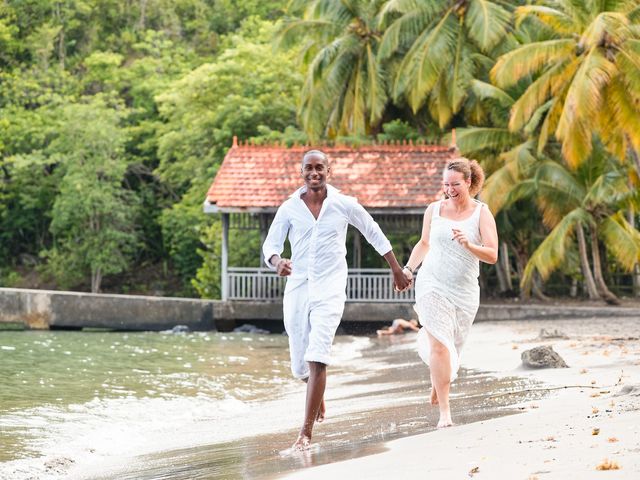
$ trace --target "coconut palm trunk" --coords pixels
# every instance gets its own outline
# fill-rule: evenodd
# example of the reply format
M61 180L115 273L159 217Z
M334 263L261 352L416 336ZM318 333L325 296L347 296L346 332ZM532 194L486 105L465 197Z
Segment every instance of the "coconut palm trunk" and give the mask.
M614 304L620 304L619 299L608 289L602 273L602 264L600 256L597 227L594 225L590 225L591 243L591 247L593 263L594 278L599 292L607 303Z
M577 225L576 229L581 267L584 278L585 286L590 300L597 300L601 299L601 295L599 293L590 267L587 250L587 245L582 225Z
M513 290L513 286L509 264L509 252L507 242L500 242L499 251L499 259L495 266L497 275L500 293L504 293Z

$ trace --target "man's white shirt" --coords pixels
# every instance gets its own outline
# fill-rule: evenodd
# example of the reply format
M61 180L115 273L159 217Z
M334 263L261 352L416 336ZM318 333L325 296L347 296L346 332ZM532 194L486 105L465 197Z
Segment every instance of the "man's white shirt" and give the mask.
M321 297L327 294L337 293L337 289L345 290L347 277L346 246L346 236L349 223L357 228L381 256L392 250L391 244L373 218L358 202L355 198L341 194L335 187L327 184L327 194L317 220L300 197L307 190L305 185L292 194L279 208L274 218L263 246L264 261L270 269L276 269L268 260L274 255L280 256L283 252L285 240L288 234L292 252L292 272L287 281L287 291L309 279L310 291Z

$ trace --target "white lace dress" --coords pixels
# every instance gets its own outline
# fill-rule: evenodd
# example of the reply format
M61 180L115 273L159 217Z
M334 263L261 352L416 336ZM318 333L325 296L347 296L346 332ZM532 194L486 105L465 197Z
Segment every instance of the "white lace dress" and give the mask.
M449 349L451 365L451 381L455 380L459 368L461 351L477 312L479 304L479 259L453 239L453 228L463 231L471 243L481 244L479 226L480 212L483 204L474 199L477 204L473 213L469 218L459 221L440 217L441 201L435 202L432 214L429 241L429 249L418 272L415 284L416 302L414 306L422 326L417 336L418 352L423 361L429 365L430 349L427 332Z

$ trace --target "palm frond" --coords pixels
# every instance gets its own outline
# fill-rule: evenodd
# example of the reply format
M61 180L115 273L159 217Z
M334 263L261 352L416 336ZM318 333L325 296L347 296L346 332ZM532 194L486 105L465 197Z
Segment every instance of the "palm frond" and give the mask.
M487 53L497 45L504 37L508 31L510 20L510 13L494 2L483 0L472 0L469 4L469 6L464 18L469 37L477 44L481 51Z
M516 27L519 27L523 20L529 17L534 17L542 23L561 36L571 36L575 31L575 24L573 19L560 10L554 8L538 5L519 6L515 11Z
M475 79L471 83L472 91L482 100L493 100L503 107L508 108L512 106L515 101L510 95L503 90L488 83Z
M453 112L450 106L450 101L448 95L448 89L445 75L442 75L439 79L436 85L431 92L429 96L429 108L432 118L437 121L440 128L443 129L449 122L453 116Z
M518 99L512 107L509 122L509 128L515 131L521 129L530 120L533 113L549 100L549 98L557 94L570 83L576 71L579 67L579 60L575 59L570 62L563 61L553 66L537 78L525 91Z
M378 55L380 60L384 60L396 53L407 49L433 19L427 10L421 8L407 13L393 22L385 31L378 49Z
M571 173L559 163L550 160L541 162L537 168L534 180L538 189L537 202L542 213L543 221L544 224L552 227L556 225L567 212L581 205L585 195L585 190Z
M513 85L526 76L532 75L541 70L545 65L565 62L574 57L575 41L571 39L556 39L552 40L527 44L500 57L491 71L490 74L492 81L498 86L502 88L506 88Z
M568 91L556 131L556 137L563 142L563 154L569 165L575 168L587 159L588 155L591 151L592 129L590 128L592 112L600 107L602 99L602 93L605 87L616 73L616 66L597 50L592 50L588 54L575 75Z
M464 36L460 34L458 40L456 51L452 68L447 70L448 97L449 105L453 113L458 113L463 102L467 97L471 81L473 80L475 71L475 66L470 57L470 53L464 45Z
M414 112L418 111L430 90L434 87L444 69L451 64L454 55L458 25L452 13L448 11L441 20L431 28L426 29L418 38L406 55L401 63L394 83L393 94L396 99L406 96Z
M625 39L631 36L628 28L629 20L622 14L611 12L601 12L589 25L582 34L580 42L586 50L591 50L601 46L604 41L611 42L618 45L623 43Z
M557 127L557 124L561 115L564 104L564 99L566 96L566 92L571 84L567 83L564 90L557 93L555 97L552 101L552 104L542 124L538 137L538 146L537 151L539 155L544 151L550 135L554 132Z
M622 211L619 211L614 215L603 220L599 228L599 232L603 239L607 249L613 255L623 268L630 272L634 269L635 265L640 261L640 233L628 223Z
M509 169L503 166L490 175L485 182L482 191L482 200L487 204L495 216L505 207L507 201L508 195L517 184L517 179L514 178Z
M575 233L576 226L589 221L589 216L582 208L577 208L567 214L553 229L545 239L534 252L531 257L525 268L521 282L521 287L525 288L532 282L534 271L538 272L543 280L547 279L551 273L561 266L567 257L567 249Z
M471 127L467 128L456 128L456 143L463 155L468 155L472 156L483 150L502 151L520 140L521 136L517 133L514 133L505 128L477 127Z
M274 37L273 44L275 49L284 50L299 46L299 42L304 38L313 37L315 33L321 32L328 29L333 29L334 25L325 20L310 20L288 19L282 21L279 26Z
M543 118L547 119L547 113L552 106L554 101L553 99L548 101L539 107L532 115L528 123L524 127L523 131L528 136L533 134L540 124Z
M635 93L636 98L640 97L640 40L628 40L618 51L616 55L616 63L621 73L624 77L624 81L628 85L630 93Z
M380 17L385 19L394 14L406 14L418 10L427 9L432 12L439 7L438 2L422 2L418 0L390 0L385 2L380 11Z
M386 77L372 49L371 45L366 45L367 63L367 102L370 112L369 122L372 124L378 122L382 116L388 99L385 80Z

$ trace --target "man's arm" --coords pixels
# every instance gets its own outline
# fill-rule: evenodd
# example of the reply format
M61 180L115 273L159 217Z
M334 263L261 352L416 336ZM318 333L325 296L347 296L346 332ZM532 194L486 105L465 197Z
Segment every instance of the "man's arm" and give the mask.
M283 276L291 275L292 266L290 260L279 257L284 248L284 244L290 225L285 209L281 206L278 210L270 227L262 249L265 263L268 267L277 271L278 275Z

